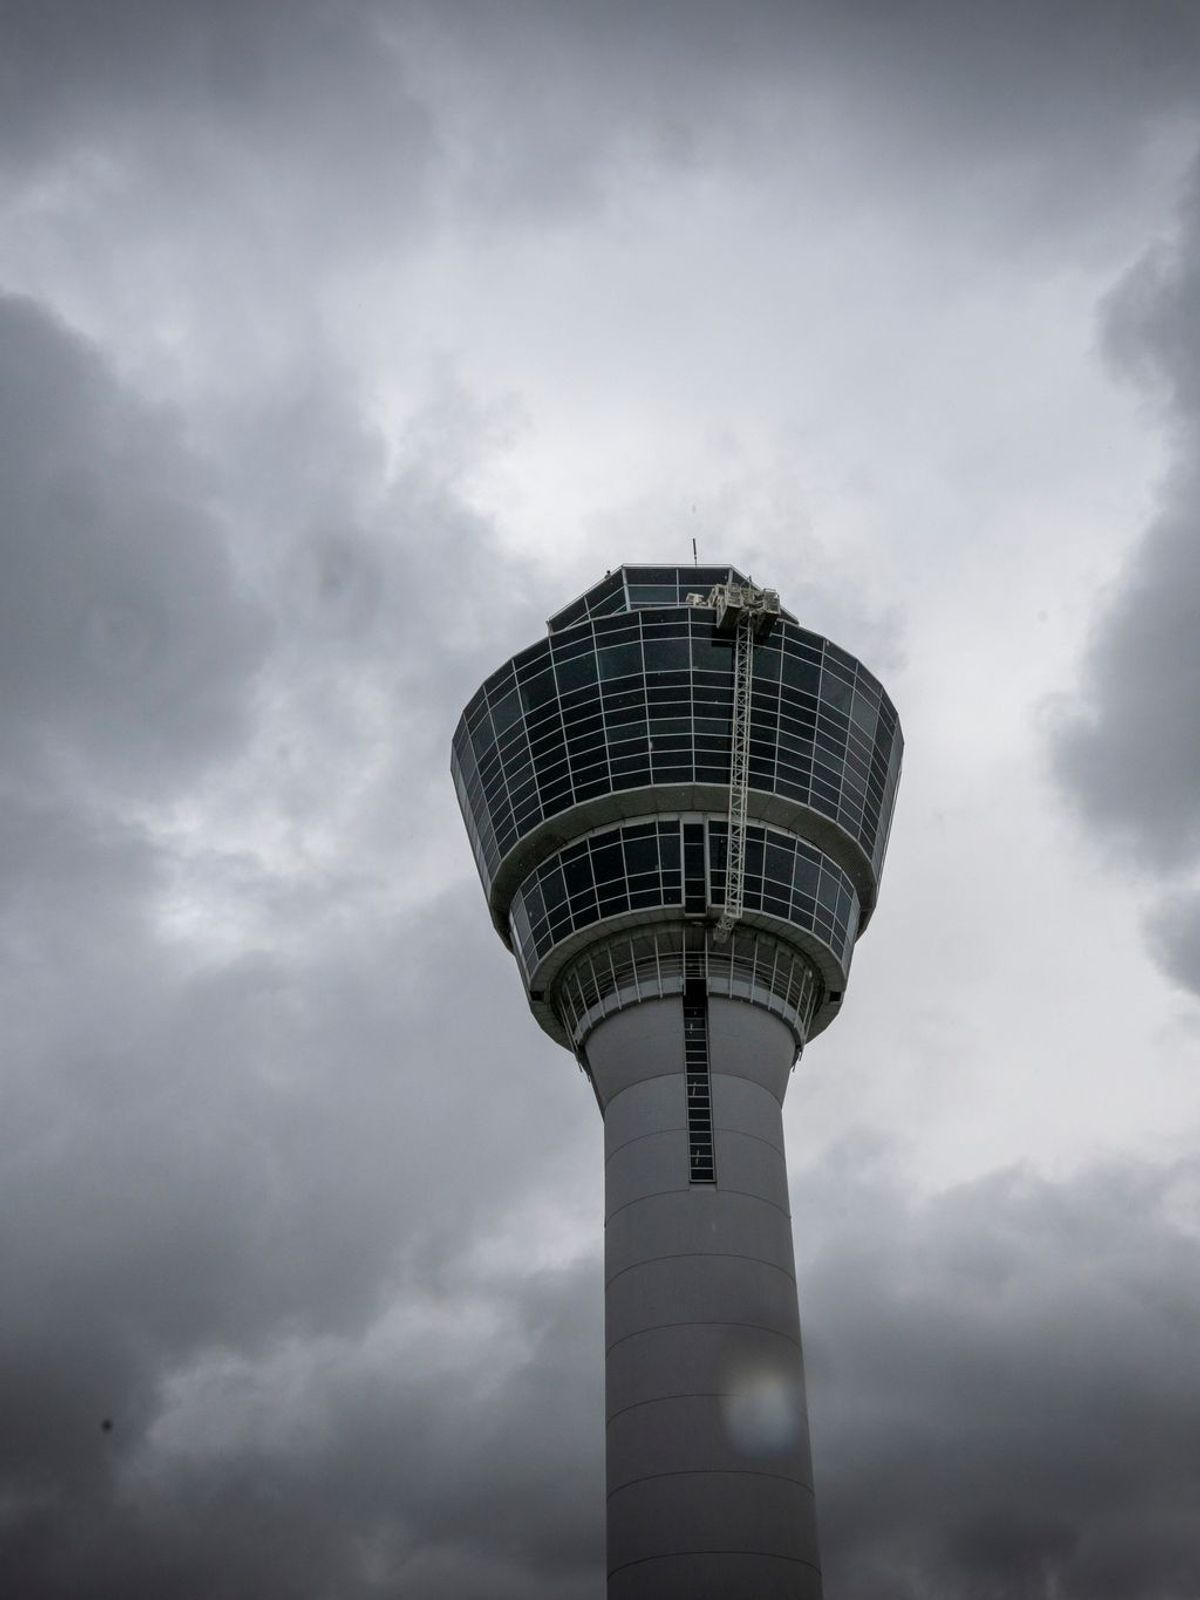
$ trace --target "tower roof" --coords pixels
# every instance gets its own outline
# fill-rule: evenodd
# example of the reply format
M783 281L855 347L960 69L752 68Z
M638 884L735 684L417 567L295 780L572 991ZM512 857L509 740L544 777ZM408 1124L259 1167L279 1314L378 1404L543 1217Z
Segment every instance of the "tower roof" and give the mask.
M654 608L669 608L685 605L688 593L708 594L714 586L729 583L746 585L748 576L730 565L663 564L634 564L617 567L548 620L548 630L552 635L587 619ZM783 608L780 614L789 621L796 622L796 616Z

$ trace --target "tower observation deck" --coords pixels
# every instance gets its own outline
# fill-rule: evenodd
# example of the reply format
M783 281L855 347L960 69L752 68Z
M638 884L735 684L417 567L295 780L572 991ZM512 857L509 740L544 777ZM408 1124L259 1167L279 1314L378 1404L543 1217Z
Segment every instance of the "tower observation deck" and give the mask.
M622 566L549 620L548 636L498 668L469 702L453 737L452 774L493 921L515 956L537 1023L577 1057L604 1117L606 1156L605 1278L609 1600L819 1600L821 1588L782 1124L782 1098L800 1051L840 1010L854 947L875 907L902 757L897 714L878 681L845 650L801 628L775 595L730 566Z

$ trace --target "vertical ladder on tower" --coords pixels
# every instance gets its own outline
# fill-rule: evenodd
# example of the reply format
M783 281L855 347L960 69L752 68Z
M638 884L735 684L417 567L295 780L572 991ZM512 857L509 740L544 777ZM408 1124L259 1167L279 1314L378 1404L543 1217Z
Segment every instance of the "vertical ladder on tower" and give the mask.
M734 633L734 656L731 755L728 816L728 830L724 901L714 931L714 941L723 944L742 915L744 902L745 851L749 779L753 650L755 639L766 635L781 611L777 592L752 585L729 582L713 587L705 603L717 611L717 631Z

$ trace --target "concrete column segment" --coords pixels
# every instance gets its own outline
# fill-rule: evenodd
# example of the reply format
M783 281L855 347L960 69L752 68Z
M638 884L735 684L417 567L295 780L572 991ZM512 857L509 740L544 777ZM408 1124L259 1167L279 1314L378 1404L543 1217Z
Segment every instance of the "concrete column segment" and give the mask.
M710 997L707 1003L716 1167L716 1184L690 1184L681 1000L650 1000L605 1020L588 1040L587 1055L606 1123L606 1295L610 1600L784 1600L819 1600L821 1592L780 1106L795 1052L791 1035L778 1019L746 1003Z

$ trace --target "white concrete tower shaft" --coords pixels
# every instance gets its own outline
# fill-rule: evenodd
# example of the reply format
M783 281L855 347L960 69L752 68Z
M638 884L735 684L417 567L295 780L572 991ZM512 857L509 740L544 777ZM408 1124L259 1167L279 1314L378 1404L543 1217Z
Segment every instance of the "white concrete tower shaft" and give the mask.
M820 1600L821 1586L781 1110L794 1054L793 1038L777 1017L739 1001L708 997L700 994L648 1001L606 1019L589 1038L586 1055L605 1120L606 1196L605 1240L608 1600ZM705 1036L717 1181L692 1182L686 1059L697 1014Z

